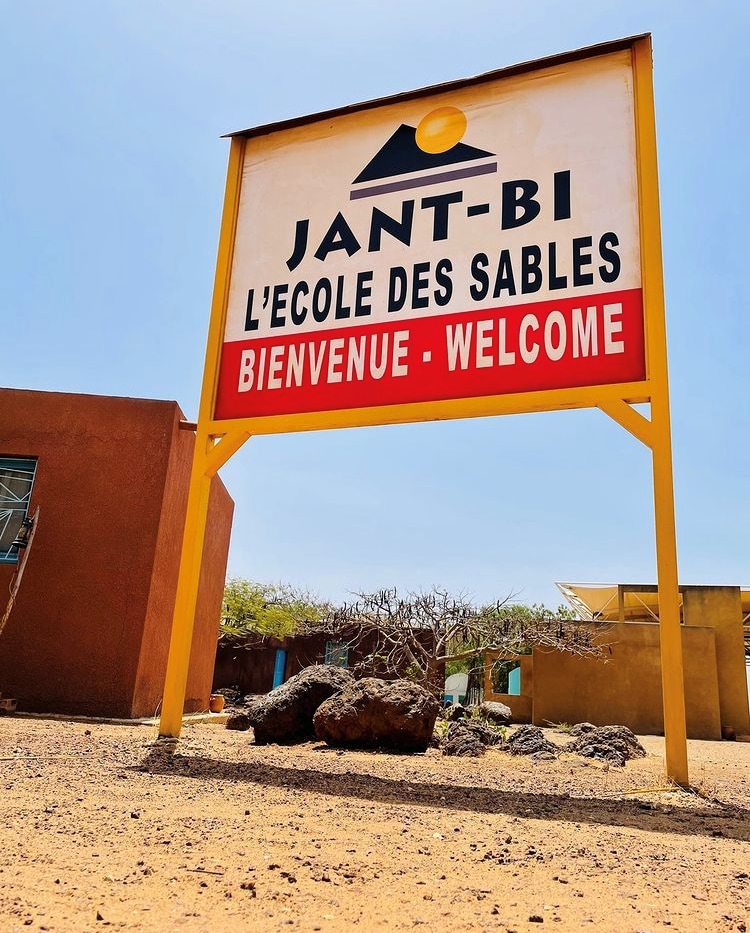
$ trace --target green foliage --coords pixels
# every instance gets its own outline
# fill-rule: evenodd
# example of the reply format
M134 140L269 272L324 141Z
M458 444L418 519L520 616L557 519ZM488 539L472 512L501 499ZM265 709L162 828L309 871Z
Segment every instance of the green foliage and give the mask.
M450 724L445 718L438 717L435 722L433 734L437 739L442 740L446 739Z
M287 584L271 584L259 583L241 578L230 578L225 585L223 611L220 629L220 639L239 644L265 636L280 638L296 633L307 624L313 625L321 620L328 610L327 605L316 600L308 593L297 589Z
M574 611L562 605L553 610L541 604L529 605L508 601L484 607L480 610L497 643L502 645L509 655L529 655L535 645L544 644L565 650L588 649L589 638L585 628L579 628L580 623ZM560 644L554 645L555 640Z
M574 725L566 722L562 722L558 723L551 723L557 733L566 734L571 734L574 727Z
M404 679L406 679L418 684L423 684L426 678L425 670L414 660L406 665L402 675Z
M503 744L506 742L509 732L508 728L505 726L497 724L492 721L480 716L479 721L486 727L500 736L500 743Z
M467 658L456 660L450 660L445 663L445 672L446 678L454 674L463 673L468 673L473 663L473 659Z

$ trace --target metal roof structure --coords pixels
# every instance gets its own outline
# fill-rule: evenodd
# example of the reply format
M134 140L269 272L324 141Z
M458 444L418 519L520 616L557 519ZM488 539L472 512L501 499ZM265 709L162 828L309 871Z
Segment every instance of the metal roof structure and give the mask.
M658 591L656 584L584 584L559 582L555 584L566 600L582 619L594 622L659 622ZM746 647L746 652L750 647L750 586L739 586ZM680 586L680 607L682 607L682 593L690 586Z

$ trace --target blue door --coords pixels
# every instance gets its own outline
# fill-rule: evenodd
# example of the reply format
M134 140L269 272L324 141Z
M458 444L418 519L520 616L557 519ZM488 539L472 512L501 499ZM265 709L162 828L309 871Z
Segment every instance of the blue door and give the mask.
M280 648L276 650L274 671L272 689L277 687L284 683L284 679L286 663L286 650Z

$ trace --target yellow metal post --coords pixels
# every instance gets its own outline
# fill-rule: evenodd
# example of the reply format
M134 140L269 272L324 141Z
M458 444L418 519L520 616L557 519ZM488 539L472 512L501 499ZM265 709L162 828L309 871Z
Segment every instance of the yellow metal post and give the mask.
M680 622L667 361L667 351L662 262L651 43L647 36L633 45L635 86L639 197L644 300L646 317L649 375L652 387L651 400L651 440L653 467L655 527L666 764L668 777L682 785L688 785L688 772L682 641Z
M653 463L654 501L661 664L667 776L685 787L689 785L684 684L682 640L679 599L671 446L668 398L665 394L652 400L652 417L655 427L655 442L652 453Z
M159 730L160 736L178 738L181 729L192 639L193 624L198 592L200 569L205 533L211 478L206 472L205 466L208 438L199 434L197 438L191 474L178 582Z
M245 140L233 139L231 144L224 200L197 431L191 474L176 596L159 731L161 737L178 738L181 729L208 507L211 478L220 467L249 437L249 432L238 430L215 444L209 428L212 419L226 311L239 201Z

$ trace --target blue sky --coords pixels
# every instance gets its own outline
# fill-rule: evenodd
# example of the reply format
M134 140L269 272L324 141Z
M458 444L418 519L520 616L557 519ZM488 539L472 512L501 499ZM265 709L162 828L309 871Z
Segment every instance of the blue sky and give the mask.
M71 0L3 2L0 71L0 301L5 337L0 339L0 384L26 388L177 399L190 419L197 410L228 144L222 133L456 78L626 35L653 32L671 383L680 578L685 583L750 583L747 293L748 130L746 101L750 7L744 0L706 2L502 2L421 0L260 4L226 0ZM635 440L598 412L585 411L255 438L221 471L236 504L229 572L258 579L291 581L331 598L386 585L414 588L440 584L485 600L515 592L526 601L558 602L552 581L649 582L655 578L650 456Z

